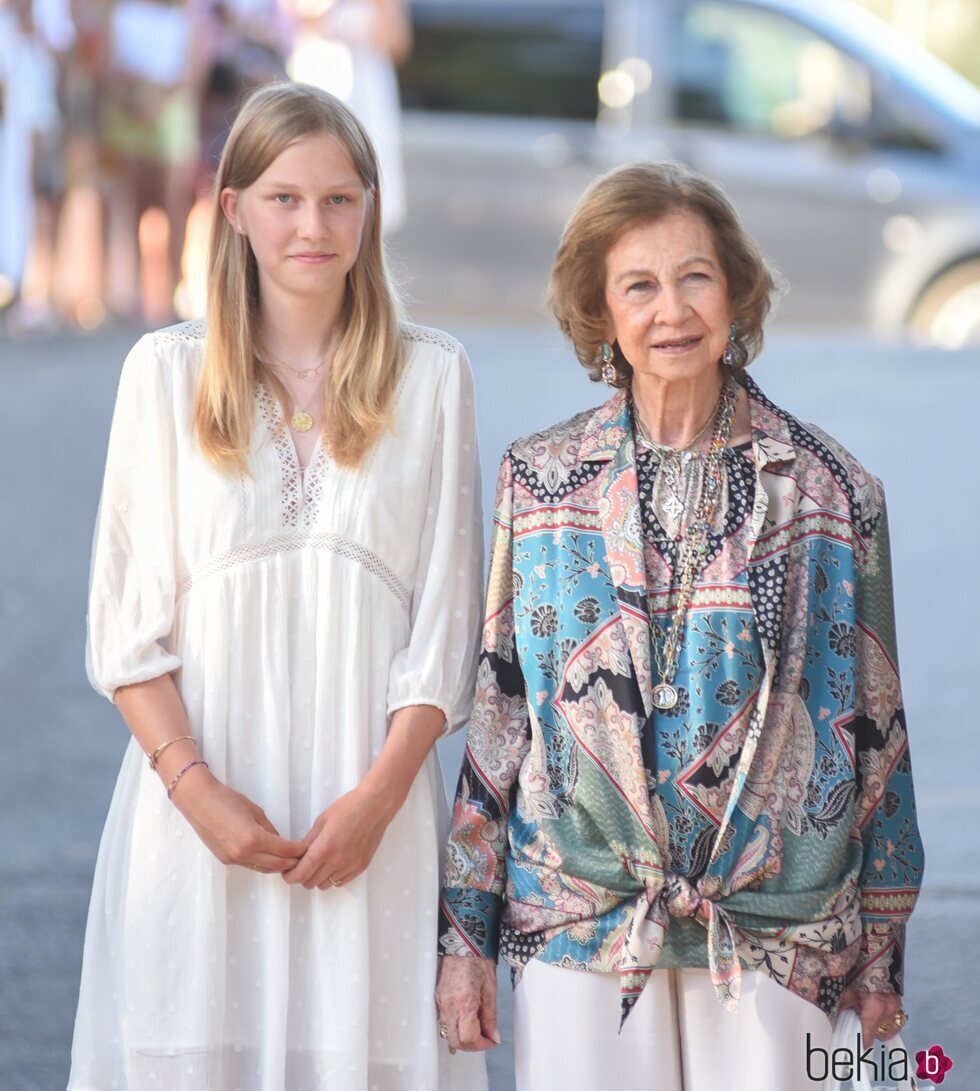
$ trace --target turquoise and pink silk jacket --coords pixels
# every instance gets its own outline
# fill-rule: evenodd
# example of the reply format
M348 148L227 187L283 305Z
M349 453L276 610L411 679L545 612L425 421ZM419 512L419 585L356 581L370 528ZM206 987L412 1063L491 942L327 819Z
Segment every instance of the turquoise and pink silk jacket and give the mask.
M759 969L832 1015L845 987L901 993L904 935L923 871L896 654L887 524L881 484L832 438L772 405L747 376L755 473L754 502L747 514L748 566L734 582L722 541L714 542L696 594L719 605L747 594L765 669L751 700L705 732L671 787L695 804L706 834L697 875L671 871L671 838L679 836L658 796L656 772L645 764L654 712L648 563L652 563L639 509L635 445L625 398L620 391L599 408L511 445L500 468L478 685L453 817L442 903L441 952L508 960L517 973L532 957L571 968L619 973L624 1019L670 943L668 928L700 934L707 964L722 1004L737 1006L741 968Z

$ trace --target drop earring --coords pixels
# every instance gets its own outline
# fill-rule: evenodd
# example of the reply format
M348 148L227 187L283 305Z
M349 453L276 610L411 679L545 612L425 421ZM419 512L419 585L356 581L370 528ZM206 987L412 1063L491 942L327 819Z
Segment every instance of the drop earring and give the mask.
M618 377L618 373L613 361L613 350L608 342L603 342L600 348L600 357L602 361L601 376L604 382L611 386L615 384Z
M735 364L736 356L736 351L735 347L737 332L737 323L732 322L730 326L729 338L723 354L723 360L725 364L730 367Z

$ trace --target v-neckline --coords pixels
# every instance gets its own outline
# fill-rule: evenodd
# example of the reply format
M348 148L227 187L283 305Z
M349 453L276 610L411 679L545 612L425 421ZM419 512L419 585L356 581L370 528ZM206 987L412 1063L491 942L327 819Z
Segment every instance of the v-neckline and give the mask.
M285 418L279 400L262 380L257 379L256 394L260 415L279 462L281 479L282 519L285 526L312 526L318 513L323 480L329 461L322 434L318 436L306 466L301 465L293 435Z
M323 440L322 431L318 434L310 454L309 461L304 465L300 462L299 453L292 430L288 421L281 417L281 425L283 432L288 438L291 448L291 456L293 464L301 473L305 473L317 462Z

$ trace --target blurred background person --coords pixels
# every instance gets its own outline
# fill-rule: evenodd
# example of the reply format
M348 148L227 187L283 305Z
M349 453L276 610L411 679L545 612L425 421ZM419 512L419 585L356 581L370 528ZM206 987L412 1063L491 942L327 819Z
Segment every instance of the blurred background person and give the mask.
M45 137L57 131L59 117L56 97L57 67L50 48L36 25L31 0L7 0L0 8L0 208L3 218L3 228L0 232L0 310L9 307L21 294L30 245L34 234L36 192L47 193L54 180L44 172L57 167L46 154Z
M49 318L64 321L83 329L96 329L106 318L107 259L105 241L107 215L102 140L102 115L105 98L105 79L110 11L110 0L42 0L49 13L59 6L61 10L45 18L57 18L64 47L58 52L61 129L56 152L60 160L62 190L51 212L50 235L39 243L38 251L46 244L50 247L50 266L43 290L47 297ZM37 263L44 270L43 257Z
M194 183L198 154L198 102L204 80L200 8L180 0L117 0L110 12L103 136L107 165L111 173L111 197L109 203L110 306L123 316L139 316L152 323L168 321L174 314L173 299L184 241L184 227L194 199Z
M174 308L181 318L203 317L207 295L206 272L206 240L211 217L213 176L240 103L250 91L286 76L285 60L292 28L277 0L200 0L196 27L203 79L198 100L199 141L194 183L195 201L188 217L180 263L180 280L175 293Z
M56 231L65 188L65 127L63 75L67 53L74 41L74 28L68 0L35 0L23 6L30 9L32 66L36 81L32 89L37 125L33 138L31 175L34 199L26 261L19 299L9 316L8 328L15 332L36 331L51 327L56 321L53 293L56 264Z
M199 189L209 191L215 170L240 102L247 93L264 84L286 76L284 59L289 46L290 26L277 0L203 0L200 27L204 43L202 61L205 73L199 104L200 152L197 183Z
M383 228L386 233L398 229L405 217L405 185L402 158L399 90L395 67L409 57L412 46L411 22L404 0L281 0L294 22L295 36L287 67L291 78L318 86L339 97L353 110L369 132L379 155L385 215Z

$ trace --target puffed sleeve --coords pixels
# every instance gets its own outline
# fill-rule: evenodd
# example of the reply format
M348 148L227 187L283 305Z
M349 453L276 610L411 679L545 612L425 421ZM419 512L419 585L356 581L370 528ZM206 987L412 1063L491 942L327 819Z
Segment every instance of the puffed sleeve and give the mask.
M153 335L147 335L132 349L123 366L111 429L102 494L94 538L88 614L87 672L93 686L111 700L119 686L142 682L178 669L181 662L166 645L174 623L176 589L175 566L175 435L171 372L158 358Z
M440 954L497 958L505 887L509 816L519 771L530 744L529 718L526 687L515 644L513 599L514 589L512 516L513 508L513 484L510 452L504 458L498 481L491 558L475 699L454 805L440 909Z
M905 715L898 674L887 514L883 500L870 537L870 547L858 573L855 738L857 785L854 835L863 844L863 865L859 881L861 898L862 944L850 984L863 991L902 993L906 925L921 886L924 863L923 849L917 822Z
M438 413L424 527L420 551L420 569L411 602L411 635L408 645L395 656L390 669L387 706L389 716L402 707L432 704L445 714L447 733L465 724L471 707L478 646L483 555L481 490L472 373L462 348L445 375Z

